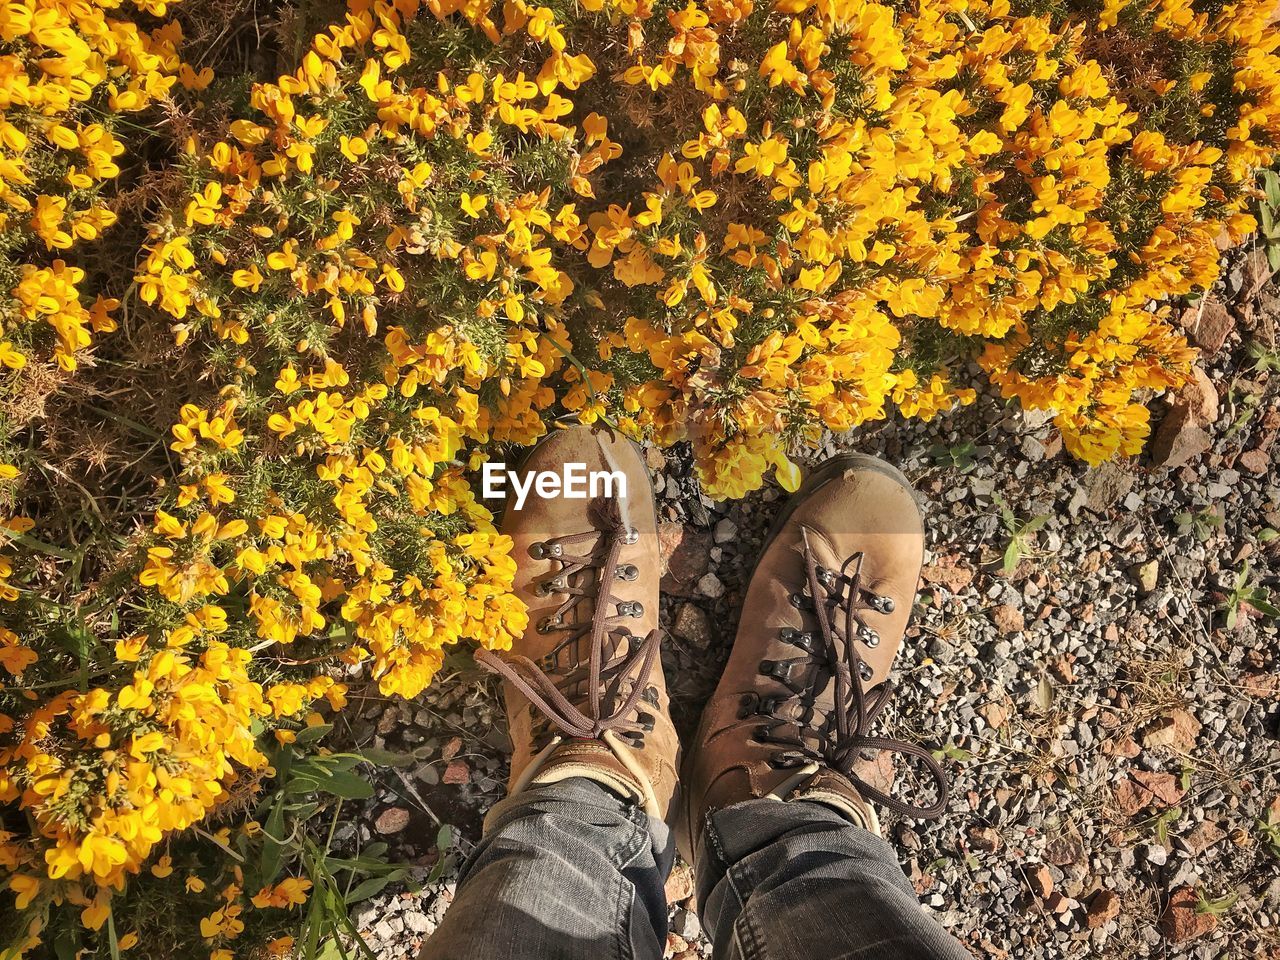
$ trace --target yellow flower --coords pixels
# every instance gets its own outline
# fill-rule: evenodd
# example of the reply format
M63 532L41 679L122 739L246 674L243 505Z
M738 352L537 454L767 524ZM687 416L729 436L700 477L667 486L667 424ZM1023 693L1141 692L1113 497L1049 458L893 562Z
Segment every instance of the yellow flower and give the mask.
M460 205L463 212L473 219L478 219L482 214L488 202L488 196L481 194L473 197L469 194L464 192L461 195Z

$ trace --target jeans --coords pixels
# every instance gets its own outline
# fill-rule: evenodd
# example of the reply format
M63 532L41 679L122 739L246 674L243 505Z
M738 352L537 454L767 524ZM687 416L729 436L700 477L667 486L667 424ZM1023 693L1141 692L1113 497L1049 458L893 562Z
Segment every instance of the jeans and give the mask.
M420 960L661 960L667 934L667 906L663 886L675 856L669 828L592 781L572 779L533 787L496 805L487 820L485 835L463 873L454 902L420 954ZM916 960L921 957L966 960L971 956L924 911L889 844L817 802L762 799L742 802L713 814L704 831L697 885L698 910L718 960Z

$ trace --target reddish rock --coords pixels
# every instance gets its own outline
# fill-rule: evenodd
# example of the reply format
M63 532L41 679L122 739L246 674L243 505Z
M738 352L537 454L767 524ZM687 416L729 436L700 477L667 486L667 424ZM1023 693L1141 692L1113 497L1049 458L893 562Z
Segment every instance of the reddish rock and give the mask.
M1207 354L1212 354L1221 349L1236 326L1235 319L1222 302L1216 299L1207 299L1199 305L1188 309L1183 316L1183 321L1193 342Z
M399 807L391 807L382 811L376 819L374 825L375 830L382 835L389 835L401 832L407 827L410 821L410 814L407 809Z
M659 541L666 576L662 579L662 589L669 593L684 596L696 595L696 586L699 580L708 570L713 539L710 531L684 527L680 524L663 522L659 526ZM682 528L677 531L670 528Z
M1261 449L1255 449L1241 453L1238 457L1236 462L1241 468L1254 475L1264 475L1270 472L1271 466L1271 458L1268 452Z
M1172 892L1167 906L1160 922L1161 931L1167 940L1174 944L1183 943L1200 937L1214 930L1218 924L1218 917L1214 914L1197 912L1198 899L1193 888L1184 885Z
M1001 604L991 609L990 616L998 632L1004 635L1019 633L1025 629L1025 619L1021 610L1014 606L1007 604Z
M1160 423L1150 448L1153 465L1157 467L1172 468L1182 466L1209 449L1213 443L1210 436L1197 424L1189 406L1185 403L1177 403Z
M664 890L668 904L676 904L686 900L694 894L694 878L692 870L687 864L680 862L673 869L666 882Z
M1185 710L1178 709L1152 722L1142 733L1142 741L1145 748L1169 747L1182 752L1189 752L1194 748L1201 724L1195 717Z
M1048 867L1043 865L1036 868L1026 875L1028 885L1032 893L1040 899L1046 899L1053 893L1054 887L1052 875Z
M469 767L464 760L456 759L449 762L441 779L445 784L458 785L469 783L471 775Z
M996 702L990 702L979 707L976 712L982 717L993 730L999 730L1007 723L1008 711L1004 705Z
M1212 821L1204 821L1197 825L1184 839L1193 854L1198 855L1221 841L1227 834Z
M1139 770L1131 771L1130 776L1162 803L1171 806L1177 804L1186 792L1180 785L1177 778L1171 774Z
M922 577L926 583L942 585L953 593L959 593L971 584L975 576L974 569L954 556L944 556L923 568Z
M1102 926L1118 917L1121 911L1121 898L1111 890L1100 890L1092 899L1088 905L1086 919L1087 926L1092 929Z
M1118 806L1123 814L1127 816L1133 816L1149 804L1153 796L1150 790L1131 779L1126 778L1115 785L1113 792Z
M1192 377L1182 389L1180 396L1183 401L1187 403L1197 422L1203 426L1209 426L1217 421L1219 413L1219 397L1215 386L1201 367L1197 365L1192 368Z
M454 736L444 745L441 752L442 760L449 761L456 757L461 750L463 743L462 737Z
M1000 848L1003 842L997 830L991 827L971 826L967 832L969 846L974 849L986 852L992 852Z

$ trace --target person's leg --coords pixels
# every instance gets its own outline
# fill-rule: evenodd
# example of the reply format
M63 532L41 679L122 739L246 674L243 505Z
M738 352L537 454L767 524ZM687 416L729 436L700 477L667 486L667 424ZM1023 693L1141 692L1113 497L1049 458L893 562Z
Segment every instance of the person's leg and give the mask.
M855 957L869 960L967 960L971 956L921 907L889 844L831 808L817 802L756 799L729 806L710 815L702 837L697 896L703 924L715 945L714 960L832 960Z
M535 786L496 805L487 819L485 835L462 874L455 900L421 952L420 960L498 960L503 957L541 960L659 960L668 931L664 884L671 867L673 848L666 825L649 817L642 807L587 779L576 778Z

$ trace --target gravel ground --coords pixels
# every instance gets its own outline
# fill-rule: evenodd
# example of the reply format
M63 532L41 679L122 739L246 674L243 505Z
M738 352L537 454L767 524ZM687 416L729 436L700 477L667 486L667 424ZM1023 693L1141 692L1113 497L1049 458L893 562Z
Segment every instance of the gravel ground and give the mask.
M935 748L953 779L948 812L932 823L887 820L885 827L924 903L978 957L1056 958L1105 957L1280 958L1280 755L1277 621L1266 613L1269 592L1280 602L1280 479L1274 440L1280 427L1280 354L1273 353L1280 296L1257 258L1236 256L1219 291L1186 315L1208 376L1176 398L1153 403L1158 436L1144 457L1091 470L1066 456L1050 422L1009 411L994 397L931 424L889 421L828 444L825 454L852 447L902 465L927 501L929 554L915 621L897 665L899 694L882 722L885 731ZM356 742L410 753L415 763L382 771L380 796L338 835L346 849L380 838L414 867L422 892L389 891L357 908L357 924L380 959L412 958L452 898L455 865L477 839L482 812L502 794L507 744L495 685L458 653L429 692L412 704L370 697L349 732ZM732 643L738 603L763 535L784 494L770 487L742 502L715 503L701 496L690 476L687 451L647 453L656 479L668 567L664 583L665 661L680 729L688 733ZM680 865L667 888L673 905L670 957L709 956L690 905L690 872ZM910 793L911 771L897 771L897 789Z

